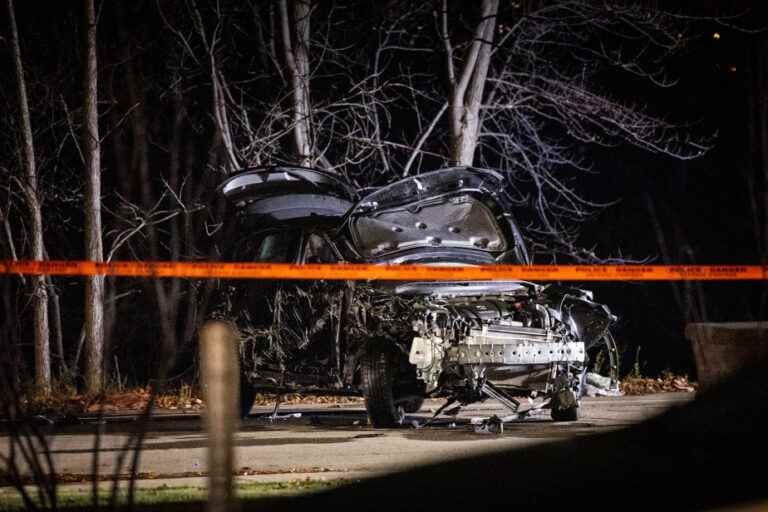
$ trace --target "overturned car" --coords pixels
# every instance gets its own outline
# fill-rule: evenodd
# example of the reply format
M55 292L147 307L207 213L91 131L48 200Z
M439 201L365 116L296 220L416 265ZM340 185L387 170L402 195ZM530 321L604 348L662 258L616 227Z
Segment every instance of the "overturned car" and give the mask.
M538 398L538 408L549 408L554 421L576 420L587 369L599 359L609 368L611 386L618 386L618 353L609 329L615 318L605 306L594 301L589 291L552 284L544 285L521 281L444 282L228 281L219 283L214 315L232 322L238 329L243 374L241 396L243 414L250 412L256 392L290 393L363 394L371 423L378 428L400 425L406 413L417 411L426 397L442 397L459 406L492 398L517 413L521 397ZM463 167L447 168L410 177L381 188L357 191L336 174L300 167L271 167L243 171L224 181L219 190L227 205L222 233L223 257L231 261L309 263L362 262L378 264L485 265L500 263L527 264L531 263L500 174L491 170Z

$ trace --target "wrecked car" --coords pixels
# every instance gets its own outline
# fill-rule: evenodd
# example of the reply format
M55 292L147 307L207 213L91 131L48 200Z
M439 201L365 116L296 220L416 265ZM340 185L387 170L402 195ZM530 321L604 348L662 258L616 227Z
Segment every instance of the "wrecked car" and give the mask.
M522 397L533 399L557 421L576 420L587 369L599 359L609 368L611 386L618 386L618 356L610 328L615 319L607 307L594 301L591 292L566 286L516 281L417 282L284 281L278 282L235 280L219 282L214 316L234 323L238 333L243 374L241 396L243 414L250 412L256 392L363 395L371 424L379 428L400 425L406 414L418 411L426 397L445 397L445 407L495 399L514 413L519 412ZM245 170L227 179L218 189L226 204L222 231L222 257L230 261L252 262L462 265L531 264L525 242L512 213L513 205L501 174L491 170L466 167L446 168L409 177L383 187L358 191L337 174L302 167L270 167Z

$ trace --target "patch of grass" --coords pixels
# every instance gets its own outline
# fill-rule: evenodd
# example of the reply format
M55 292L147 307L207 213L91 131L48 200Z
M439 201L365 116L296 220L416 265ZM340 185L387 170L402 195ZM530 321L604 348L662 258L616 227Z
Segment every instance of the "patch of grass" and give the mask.
M235 485L237 496L243 502L253 501L270 497L285 497L328 490L351 482L348 480L339 479L326 481L314 480L297 480L263 483L256 482ZM180 505L202 505L206 499L206 488L192 487L161 486L154 488L137 488L134 502L140 507L153 510L174 509ZM93 504L90 489L82 488L78 489L60 489L58 494L59 508L73 510L91 508ZM7 512L25 510L24 502L18 493L4 491L0 493L0 511ZM100 491L100 505L108 504L109 492L105 489ZM127 494L123 486L117 502L122 505L127 504ZM39 505L39 500L35 494L31 492L34 502Z

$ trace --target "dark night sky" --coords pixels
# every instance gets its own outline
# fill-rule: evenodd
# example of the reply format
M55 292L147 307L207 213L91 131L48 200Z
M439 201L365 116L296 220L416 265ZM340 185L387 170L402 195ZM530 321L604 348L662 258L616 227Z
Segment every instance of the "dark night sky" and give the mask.
M650 97L656 109L669 115L695 122L694 129L716 135L712 149L703 157L688 161L680 161L627 148L599 151L593 155L601 174L593 179L605 200L619 198L619 203L605 210L583 233L583 243L607 250L620 248L624 255L636 258L652 257L656 263L664 263L653 221L649 214L648 201L652 201L664 234L672 264L754 264L764 260L755 230L765 230L764 221L755 223L749 208L750 201L765 202L768 197L764 188L751 195L747 179L756 149L750 145L748 96L764 94L765 84L754 83L751 59L764 58L766 34L713 25L678 64L679 85L670 91L654 91ZM689 345L682 335L682 328L687 319L673 300L670 283L623 283L596 285L599 296L621 316L619 332L627 346L624 368L628 368L635 353L633 347L641 346L641 363L651 374L666 367L693 370ZM704 283L703 288L706 298L708 321L730 321L764 319L765 283ZM765 9L761 6L749 15L751 27L764 25ZM760 181L758 166L754 175Z

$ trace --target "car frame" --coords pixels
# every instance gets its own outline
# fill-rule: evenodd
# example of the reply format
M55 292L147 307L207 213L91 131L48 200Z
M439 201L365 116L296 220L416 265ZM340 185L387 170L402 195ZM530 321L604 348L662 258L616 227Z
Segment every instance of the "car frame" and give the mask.
M257 282L249 281L223 281L218 284L213 317L227 319L237 328L243 372L241 398L243 415L249 413L256 392L349 394L365 396L369 419L376 428L400 425L406 414L418 410L425 397L446 397L446 403L460 406L492 398L520 415L520 397L539 398L537 408L548 408L556 421L575 420L587 370L599 350L608 362L611 389L618 387L618 352L609 328L616 318L606 306L593 301L590 291L558 285L511 281L397 283L385 282L318 281ZM221 234L223 258L233 261L456 265L531 264L525 243L512 212L515 205L507 193L503 175L493 170L464 167L445 168L405 178L383 187L359 191L335 173L295 166L278 166L243 170L226 180L218 189L226 204Z

